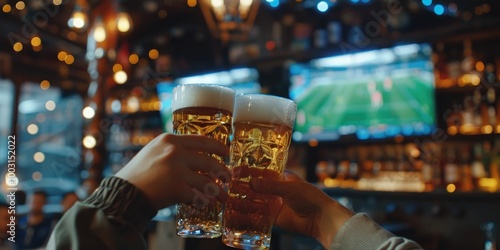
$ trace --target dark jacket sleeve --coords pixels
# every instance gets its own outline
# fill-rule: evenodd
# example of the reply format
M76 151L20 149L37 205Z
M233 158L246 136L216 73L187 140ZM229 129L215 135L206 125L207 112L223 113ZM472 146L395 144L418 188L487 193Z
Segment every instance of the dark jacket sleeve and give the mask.
M104 179L100 186L89 198L82 202L78 202L63 216L54 229L48 242L47 249L126 249L147 249L147 245L143 233L148 222L153 218L157 211L152 208L146 198L136 187L124 180L116 177L111 177Z

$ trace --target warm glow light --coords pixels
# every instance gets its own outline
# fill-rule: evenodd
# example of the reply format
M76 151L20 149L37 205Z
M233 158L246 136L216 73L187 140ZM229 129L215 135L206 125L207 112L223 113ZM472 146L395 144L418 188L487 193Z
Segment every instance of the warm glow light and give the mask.
M38 46L42 45L41 44L41 40L40 37L36 36L34 36L31 40L31 45L35 47Z
M138 63L139 62L139 58L137 54L131 54L129 57L129 62L134 65Z
M95 147L97 143L96 139L92 136L90 135L88 135L84 137L82 142L84 147L90 149L94 148Z
M46 102L45 105L45 106L48 111L52 111L55 110L56 106L55 102L51 100L50 100Z
M25 7L25 3L22 1L20 1L15 4L16 9L21 10L23 10Z
M11 5L7 4L6 4L2 7L2 11L6 13L9 13L12 9Z
M116 22L117 28L120 32L124 33L129 31L131 28L131 20L130 16L126 13L125 12L121 12L117 14Z
M190 7L196 7L197 3L197 0L187 0L187 5Z
M53 4L57 6L62 4L62 0L53 0L53 2L52 0Z
M214 9L219 9L224 7L224 1L222 0L211 0L211 4Z
M20 52L23 48L23 46L21 42L16 42L13 46L14 51L16 52Z
M47 90L50 86L50 82L47 80L42 80L40 83L40 88L44 90Z
M71 55L67 55L64 61L65 61L65 63L69 65L73 64L74 60L74 57Z
M160 101L156 101L154 104L154 110L161 110L162 108L162 103Z
M481 132L484 134L491 134L493 131L493 127L490 125L486 125L481 128Z
M106 38L106 32L102 23L101 23L97 25L94 30L93 36L96 42L103 42Z
M28 133L32 135L34 135L38 133L39 129L37 125L35 124L30 124L29 126L28 124L27 131Z
M32 178L34 181L38 181L42 180L43 176L41 172L37 171L35 171L34 173L33 171Z
M159 51L156 49L151 49L148 54L151 60L152 58L153 60L158 58L159 56Z
M310 139L308 142L309 146L314 147L318 146L319 143L317 139Z
M139 139L139 144L142 145L146 145L149 141L149 139L145 136L141 136Z
M471 84L475 86L478 86L479 85L481 80L479 76L475 75L471 75Z
M84 118L89 119L93 118L95 115L95 111L92 107L88 107L88 106L83 109L82 114Z
M127 81L128 77L125 71L121 70L122 71L119 71L114 74L114 78L115 82L119 84L123 84Z
M419 149L418 148L414 148L410 151L410 155L414 158L418 158L419 157L421 153Z
M482 72L484 70L485 66L483 62L479 61L478 61L475 66L476 70L480 72Z
M42 163L45 159L45 155L41 152L36 152L33 157L34 160L38 163Z
M118 64L114 64L112 69L115 74L117 72L123 70L123 68L121 64L117 63Z
M456 191L456 186L453 184L448 184L446 187L447 192L452 193Z
M447 130L448 134L451 135L456 135L458 132L458 130L456 126L450 126Z
M485 191L492 192L496 192L498 189L498 181L494 178L483 178L479 179L479 185L480 189Z
M64 51L60 51L57 56L58 60L63 61L65 60L68 54Z
M128 111L133 113L139 111L140 107L140 101L137 97L133 96L129 98L128 97L127 103Z
M78 29L82 29L86 27L88 23L88 19L86 14L84 12L80 11L74 11L72 15L68 21L68 25L69 27Z

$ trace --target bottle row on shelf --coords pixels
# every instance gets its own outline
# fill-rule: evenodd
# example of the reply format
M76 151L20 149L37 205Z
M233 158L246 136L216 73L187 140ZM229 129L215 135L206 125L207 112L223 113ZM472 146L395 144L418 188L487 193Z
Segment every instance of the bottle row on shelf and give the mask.
M441 143L431 142L420 145L413 143L389 145L363 146L353 146L348 148L334 149L322 149L315 167L318 184L328 187L352 188L365 190L418 192L444 190L451 193L458 191L466 192L477 191L495 192L500 190L500 137L493 140L485 140L477 143L465 142L445 142Z
M498 87L488 86L481 86L483 85L472 88L471 91L461 95L457 95L452 103L447 104L448 108L443 111L443 116L448 134L452 135L461 134L465 135L486 134L491 134L500 133L500 102L497 97L497 91Z
M433 61L435 70L436 84L438 88L477 86L487 84L495 83L500 81L500 59L495 41L474 41L466 39L461 42L451 43L438 43L434 45Z

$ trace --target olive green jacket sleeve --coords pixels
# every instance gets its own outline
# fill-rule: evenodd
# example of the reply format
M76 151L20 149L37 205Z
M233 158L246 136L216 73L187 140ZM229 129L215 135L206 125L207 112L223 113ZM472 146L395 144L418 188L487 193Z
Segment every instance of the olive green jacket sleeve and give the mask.
M54 229L48 242L47 249L65 249L63 250L76 249L94 250L103 249L132 249L136 250L147 249L147 245L143 233L147 224L153 217L156 213L144 196L136 187L124 180L116 177L112 177L104 180L99 187L89 198L82 202L78 202L63 216Z
M330 250L335 250L339 249L346 250L410 250L423 249L415 242L405 238L395 236L381 227L365 214L363 213L359 213L350 218L340 229L335 236L331 245Z

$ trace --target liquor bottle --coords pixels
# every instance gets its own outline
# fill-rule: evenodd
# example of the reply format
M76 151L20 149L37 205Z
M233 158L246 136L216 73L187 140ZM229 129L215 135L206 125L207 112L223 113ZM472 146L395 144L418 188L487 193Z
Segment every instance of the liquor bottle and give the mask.
M433 179L434 189L440 189L444 187L444 182L443 178L444 172L444 159L442 156L442 145L435 145L432 152L432 166L434 171L433 172Z
M337 166L337 179L342 180L340 181L350 179L349 172L349 168L350 160L348 157L348 156L344 150L343 155L338 165Z
M492 161L492 153L491 142L486 140L482 143L483 150L482 148L482 159L483 165L485 169L485 174L487 178L491 177L491 173L490 168Z
M356 181L359 180L360 176L360 169L359 162L358 153L356 149L354 149L350 152L349 173L350 178Z
M464 144L460 146L460 153L458 159L459 167L461 170L461 191L468 192L472 191L474 190L474 186L471 169L470 158L470 149L467 144Z
M318 184L322 185L327 177L329 177L327 171L327 162L323 160L318 162L317 163L315 167L315 172L318 180Z
M404 150L402 146L401 145L397 145L396 148L396 154L395 161L396 171L400 172L404 172L408 170L407 162L404 156Z
M487 109L488 125L492 127L496 125L497 121L496 120L496 92L494 88L492 87L487 87L486 96L487 105ZM488 131L492 131L494 129L492 129Z
M360 156L359 160L361 165L361 177L367 177L371 178L373 174L374 157L375 153L373 149L368 147L366 148L360 149Z
M423 160L423 163L421 171L422 178L422 182L424 183L425 188L424 190L428 192L434 190L434 172L435 166L433 166L433 160L432 155L428 153L427 155L422 156Z
M444 165L444 182L449 192L452 192L461 188L460 184L461 176L459 169L459 167L456 161L455 150L455 148L450 146L447 150L446 155L446 162Z
M382 151L377 148L375 148L374 151L374 159L371 174L375 177L382 171L383 153Z
M479 180L482 178L486 177L486 174L485 167L482 160L483 156L482 155L482 147L481 143L475 143L473 149L473 157L474 159L471 164L471 173L473 181L474 187L477 191L480 188L479 184Z
M385 154L383 166L383 170L386 171L395 171L396 169L394 162L395 163L395 151L394 147L388 146L385 149Z

